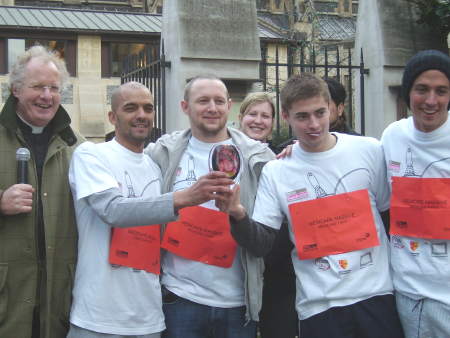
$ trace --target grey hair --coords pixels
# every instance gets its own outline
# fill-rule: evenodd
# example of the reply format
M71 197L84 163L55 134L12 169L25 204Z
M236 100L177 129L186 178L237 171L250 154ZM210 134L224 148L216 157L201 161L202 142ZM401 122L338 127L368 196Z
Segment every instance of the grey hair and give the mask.
M150 94L152 94L151 93L148 88L144 85L138 82L131 81L123 84L114 89L111 94L111 109L114 113L117 110L121 97L122 90L125 88L136 89L144 89L148 90Z
M191 89L194 83L199 80L216 80L220 82L224 85L226 92L227 99L229 99L229 95L228 90L225 84L220 78L215 75L211 74L207 74L203 75L200 75L196 76L189 81L186 85L184 89L184 101L189 101L189 97Z
M13 65L11 71L9 75L9 85L11 92L15 89L21 89L25 82L26 72L26 68L29 62L33 59L38 59L45 63L53 63L56 67L59 73L60 84L60 88L63 89L67 84L69 78L69 74L66 67L65 62L54 53L50 51L41 45L37 45L30 48L17 58L16 62Z

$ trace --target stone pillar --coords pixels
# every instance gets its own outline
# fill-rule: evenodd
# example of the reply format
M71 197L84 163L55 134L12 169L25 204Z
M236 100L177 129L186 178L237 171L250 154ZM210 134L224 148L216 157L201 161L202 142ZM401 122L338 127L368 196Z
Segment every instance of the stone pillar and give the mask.
M356 64L360 61L360 51L363 49L365 66L370 72L365 78L365 126L366 136L380 137L385 127L397 119L397 113L402 74L404 66L411 56L424 49L439 49L443 48L438 36L426 25L417 23L418 18L411 3L406 0L379 0L375 1L360 1L358 15L355 44L355 54L353 59ZM356 110L355 118L357 131L361 122L360 110L360 89L359 74L355 74L355 92Z
M74 88L74 101L79 103L79 130L86 138L103 138L105 133L105 119L106 113L104 105L104 87L101 80L101 40L100 36L91 36L79 35L78 40L78 53L77 58L78 82Z
M200 74L214 74L223 79L231 92L237 88L247 88L249 84L259 79L260 48L257 27L256 5L254 0L165 0L163 10L163 25L162 36L165 48L166 60L171 63L171 67L166 69L167 132L184 129L189 126L188 119L181 111L180 104L186 82L193 77Z

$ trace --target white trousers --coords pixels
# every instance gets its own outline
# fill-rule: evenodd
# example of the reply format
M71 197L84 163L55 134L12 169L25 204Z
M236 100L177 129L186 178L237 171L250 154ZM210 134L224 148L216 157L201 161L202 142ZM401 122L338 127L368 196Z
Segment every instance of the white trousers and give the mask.
M427 298L416 300L397 292L396 297L397 308L406 338L450 338L450 306L438 301Z

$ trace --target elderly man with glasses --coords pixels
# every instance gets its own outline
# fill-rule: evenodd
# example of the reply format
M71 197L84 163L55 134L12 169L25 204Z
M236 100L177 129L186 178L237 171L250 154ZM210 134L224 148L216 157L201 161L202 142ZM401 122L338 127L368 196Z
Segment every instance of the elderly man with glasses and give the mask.
M84 139L70 128L70 117L61 105L61 90L69 78L64 62L41 46L35 46L19 56L9 75L11 93L0 114L0 323L0 337L31 338L65 337L68 329L68 316L70 308L74 266L76 260L77 234L72 199L67 177L72 151ZM28 174L18 181L16 177L16 153L19 148L28 148L31 155L28 165Z

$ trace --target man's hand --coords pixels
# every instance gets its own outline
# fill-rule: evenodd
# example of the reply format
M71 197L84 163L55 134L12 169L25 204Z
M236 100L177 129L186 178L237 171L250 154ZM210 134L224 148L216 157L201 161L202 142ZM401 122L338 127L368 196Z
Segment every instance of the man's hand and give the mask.
M241 205L240 200L240 187L237 183L230 192L216 194L215 203L217 208L221 211L227 213L238 221L244 218L246 214L245 208Z
M4 191L0 201L0 214L7 215L14 215L22 213L28 213L32 211L33 195L35 190L31 185L27 184L15 184L10 187Z
M298 140L294 140L293 143L288 145L277 155L276 156L277 159L282 159L287 157L289 158L292 154L293 149L294 145L298 143Z
M217 171L213 171L199 178L191 187L174 193L174 207L176 211L184 207L199 205L210 200L216 199L216 194L225 193L230 193L231 191L230 186L234 183L232 179L228 178L225 173Z

